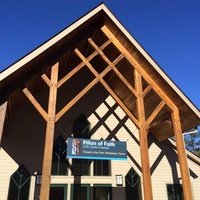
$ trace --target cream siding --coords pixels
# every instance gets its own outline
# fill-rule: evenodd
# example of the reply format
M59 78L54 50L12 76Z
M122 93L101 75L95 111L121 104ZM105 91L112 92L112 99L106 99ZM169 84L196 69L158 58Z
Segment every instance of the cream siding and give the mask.
M192 170L196 175L196 177L191 179L192 189L194 197L194 200L199 200L200 198L200 166L190 160L189 160L188 164L190 169L192 169Z
M0 151L0 199L3 200L7 200L8 191L10 179L10 177L18 168L18 166L16 162L1 148Z

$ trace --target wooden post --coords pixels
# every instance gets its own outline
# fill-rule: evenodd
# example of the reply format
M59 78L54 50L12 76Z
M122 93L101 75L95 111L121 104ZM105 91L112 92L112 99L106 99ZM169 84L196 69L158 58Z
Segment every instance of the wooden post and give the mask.
M143 98L142 79L141 74L139 74L137 70L133 70L135 71L135 88L137 92L138 97L137 98L137 103L138 117L140 125L140 131L139 135L140 139L140 151L141 157L142 173L143 183L144 199L147 200L153 200L152 187L150 169L149 159L148 148L148 138L147 140L148 132L146 126L145 113L144 102Z
M0 108L0 148L1 146L1 140L2 138L4 125L6 113L7 107L7 101L1 105Z
M51 81L49 97L48 110L48 118L46 130L46 134L44 150L43 164L42 173L42 179L40 193L40 200L49 200L50 183L51 179L51 173L52 159L53 147L54 137L54 133L56 117L56 106L57 94L58 74L58 70L59 66L57 62L52 68L51 71Z
M185 200L191 200L193 199L192 194L190 179L189 171L187 161L186 155L184 142L182 132L181 123L178 109L176 109L176 110L172 112L172 118L174 130L174 134L175 134L177 150L179 163L181 173L183 189L184 197Z

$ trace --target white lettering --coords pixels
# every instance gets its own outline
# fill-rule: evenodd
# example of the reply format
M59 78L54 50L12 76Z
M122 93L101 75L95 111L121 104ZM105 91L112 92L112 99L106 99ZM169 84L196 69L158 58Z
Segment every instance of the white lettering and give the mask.
M93 141L87 140L83 140L83 145L89 145L94 146L92 145L97 145L97 143Z
M115 147L115 143L113 142L104 141L104 146L113 147Z

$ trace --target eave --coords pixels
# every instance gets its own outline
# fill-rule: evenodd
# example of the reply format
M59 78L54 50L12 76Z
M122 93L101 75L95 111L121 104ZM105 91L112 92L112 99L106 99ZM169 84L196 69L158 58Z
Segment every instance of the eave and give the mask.
M165 73L161 68L149 55L130 33L125 28L109 10L102 4L101 4L90 12L62 31L21 59L3 71L0 75L0 80L1 102L4 102L12 92L21 87L35 74L42 74L46 68L59 59L59 56L69 48L75 48L81 37L87 38L87 32L89 32L100 28L104 25L108 28L138 62L143 68L176 105L180 111L181 121L183 132L200 124L200 113L190 100L175 84ZM168 109L164 109L158 116L154 126L150 127L150 131L160 140L163 140L173 135L172 126L169 122L170 118ZM111 84L113 89L131 112L135 113L134 99L131 92L123 87L125 86L115 77L111 74L106 80ZM154 93L148 97L147 102L159 101L158 97ZM155 108L151 105L146 107L147 115ZM123 71L124 76L128 79L130 75L128 71ZM13 82L17 82L17 84L13 84Z

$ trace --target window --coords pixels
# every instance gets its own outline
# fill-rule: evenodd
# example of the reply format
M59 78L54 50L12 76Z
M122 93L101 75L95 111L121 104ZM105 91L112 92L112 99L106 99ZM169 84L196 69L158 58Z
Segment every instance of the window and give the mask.
M110 168L111 162L107 160L94 160L94 176L110 176L111 174L111 170Z
M126 175L125 178L126 197L126 200L133 200L131 199L137 200L141 200L142 198L141 186L140 177L132 167Z
M182 185L180 184L167 184L167 188L168 200L181 200L185 199L183 197L183 192Z
M90 168L91 160L85 159L72 159L72 175L77 176L91 175L90 174Z
M90 124L86 117L82 114L78 117L79 118L75 120L73 124L73 132L74 138L84 138L89 139L90 137ZM72 174L76 176L89 175L90 175L90 168L91 160L85 159L72 159Z
M30 178L31 178L30 174L27 170L22 164L11 176L10 179L9 191L8 196L8 200L28 200L29 196Z
M82 138L89 139L90 137L90 124L86 117L82 114L81 114L78 119L75 120L73 124L73 133L75 138Z
M56 185L51 185L50 188L50 195L49 200L63 200L67 199L67 185L63 185L57 184L59 185L54 184Z
M94 185L93 192L93 199L98 200L112 200L112 186L110 185Z
M66 142L61 136L59 136L54 143L53 155L52 164L52 175L67 175L67 168L66 151L67 147Z
M73 184L71 188L71 200L89 200L90 198L90 185L84 184Z

